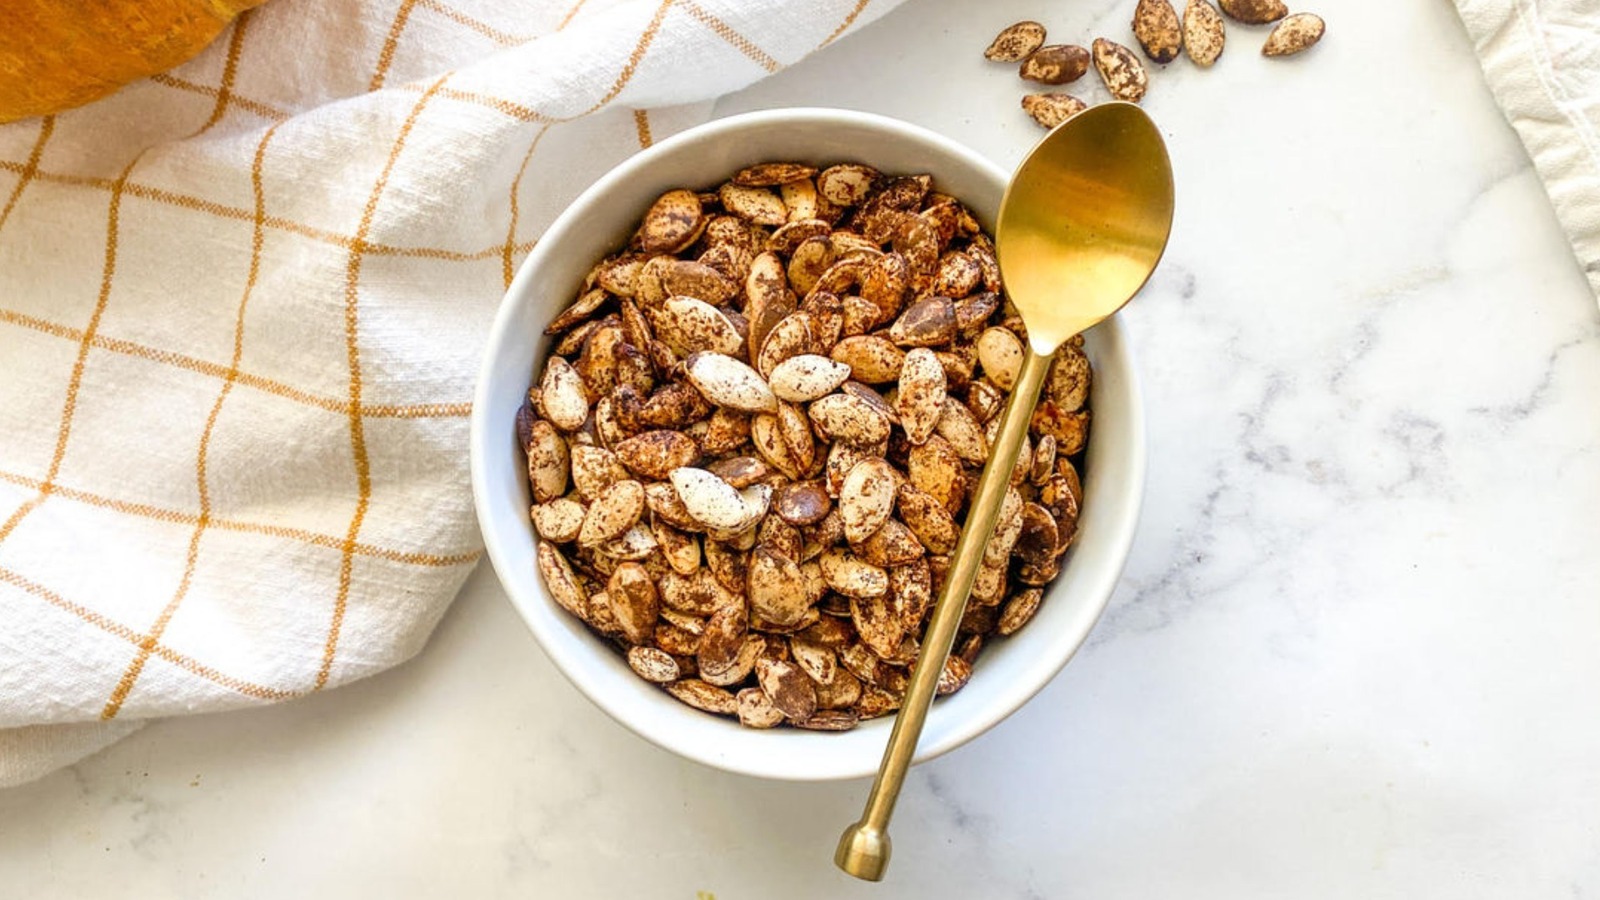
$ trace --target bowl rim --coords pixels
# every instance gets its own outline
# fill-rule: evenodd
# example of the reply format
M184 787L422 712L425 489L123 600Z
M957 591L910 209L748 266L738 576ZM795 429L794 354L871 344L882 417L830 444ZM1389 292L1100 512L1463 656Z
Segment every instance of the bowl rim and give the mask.
M511 571L503 541L511 538L489 527L488 443L505 424L490 418L491 389L498 360L516 316L517 298L526 294L545 258L556 251L595 201L682 147L765 124L832 126L844 124L887 133L913 143L929 144L1003 184L1009 180L1005 169L955 139L926 128L879 114L821 107L798 107L754 111L715 119L668 137L620 162L588 186L555 217L522 263L501 299L482 351L469 424L470 478L474 505L486 554L510 602L550 661L581 694L615 721L652 744L683 758L733 773L778 780L815 782L871 776L878 767L876 756L853 767L823 771L779 772L743 757L706 751L697 740L676 740L674 732L649 730L628 716L627 704L588 683L583 658L591 651L544 633L542 625L524 611L522 599L502 572ZM1120 375L1126 382L1127 447L1123 448L1130 478L1121 495L1128 513L1112 523L1097 582L1086 591L1094 600L1081 633L1058 633L1039 655L1053 662L1030 672L1033 677L931 743L924 735L912 764L926 762L962 746L1003 721L1047 686L1083 645L1104 611L1126 565L1142 507L1147 471L1147 433L1137 362L1120 313L1096 326L1096 338L1126 361ZM685 705L685 715L706 715Z

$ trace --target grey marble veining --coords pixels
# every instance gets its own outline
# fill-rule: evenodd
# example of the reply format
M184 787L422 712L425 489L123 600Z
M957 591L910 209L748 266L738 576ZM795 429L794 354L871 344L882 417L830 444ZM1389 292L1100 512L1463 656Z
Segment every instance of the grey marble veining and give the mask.
M1600 316L1523 152L1491 101L1449 3L1347 0L1323 9L1329 38L1303 59L1275 62L1254 56L1263 32L1236 28L1217 68L1203 73L1182 60L1157 74L1147 105L1170 139L1179 186L1179 219L1164 267L1127 315L1137 345L1152 437L1146 507L1124 582L1086 647L1040 696L982 739L914 771L895 821L896 860L887 885L853 884L828 862L835 835L855 815L866 784L793 785L738 778L687 763L630 735L565 684L524 631L489 573L480 570L419 660L368 682L280 708L160 723L70 770L0 796L0 896L277 896L794 898L1511 897L1600 897L1600 515ZM718 104L718 114L777 105L830 104L885 112L937 128L1008 164L1038 136L1015 108L1022 84L976 57L994 30L1021 17L1040 18L1062 39L1123 35L1131 2L913 0L878 23L790 71Z

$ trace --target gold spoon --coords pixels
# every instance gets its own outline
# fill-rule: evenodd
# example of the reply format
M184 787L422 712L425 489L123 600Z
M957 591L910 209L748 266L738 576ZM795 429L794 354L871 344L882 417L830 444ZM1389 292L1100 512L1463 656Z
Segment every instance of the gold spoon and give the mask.
M1027 327L1029 345L975 493L902 704L861 819L844 830L834 859L850 875L870 881L881 881L891 853L887 828L988 541L992 537L1008 482L1053 354L1062 343L1115 313L1141 289L1162 256L1170 231L1174 205L1171 166L1163 139L1148 116L1137 106L1117 101L1092 107L1054 129L1022 161L1003 197L996 227L997 253L1008 295Z

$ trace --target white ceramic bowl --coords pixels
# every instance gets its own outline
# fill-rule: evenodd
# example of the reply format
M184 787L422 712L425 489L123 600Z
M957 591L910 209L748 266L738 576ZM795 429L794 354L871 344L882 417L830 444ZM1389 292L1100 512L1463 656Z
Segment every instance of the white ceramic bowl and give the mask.
M590 187L551 225L522 265L502 304L486 347L471 420L471 473L477 512L487 552L510 598L556 666L597 705L643 738L685 757L733 772L785 780L828 780L870 775L879 763L892 719L875 719L845 733L810 732L796 729L755 730L690 708L634 675L617 652L552 602L537 574L524 457L514 437L513 418L550 344L541 330L570 301L593 262L621 247L652 200L671 187L711 187L746 165L768 160L862 161L890 173L932 173L938 190L960 197L990 229L1007 181L1006 171L946 137L890 118L840 110L787 108L721 119L676 135L626 160ZM1037 693L1065 664L1087 636L1119 579L1134 532L1145 476L1145 437L1140 396L1124 327L1114 318L1089 333L1086 348L1095 373L1091 400L1094 416L1085 471L1081 533L1033 621L1014 637L989 643L964 690L936 702L921 740L918 762L947 752L991 728Z

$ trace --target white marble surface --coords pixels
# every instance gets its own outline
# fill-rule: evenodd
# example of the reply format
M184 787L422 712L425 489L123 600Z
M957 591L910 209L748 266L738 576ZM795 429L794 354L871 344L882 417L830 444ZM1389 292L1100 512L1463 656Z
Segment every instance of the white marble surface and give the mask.
M1283 63L1254 56L1261 32L1241 32L1211 73L1181 62L1158 74L1148 106L1170 137L1179 185L1179 222L1165 266L1130 315L1143 361L1153 440L1147 509L1125 582L1087 648L1035 701L983 739L914 772L896 822L897 857L887 885L854 884L828 862L837 830L855 815L865 784L791 785L733 777L670 757L603 717L558 676L521 626L488 571L479 572L418 661L360 685L273 709L160 723L74 768L0 795L0 897L523 897L806 898L821 897L1600 897L1600 516L1600 331L1595 307L1520 146L1495 109L1446 0L1344 0L1325 9L1331 34L1309 57ZM1123 34L1132 0L914 0L863 33L718 106L721 112L785 104L835 104L888 112L941 129L1008 163L1038 135L1014 108L1021 85L976 57L993 30L1019 17L1040 17L1062 38Z

